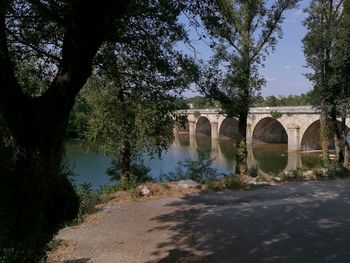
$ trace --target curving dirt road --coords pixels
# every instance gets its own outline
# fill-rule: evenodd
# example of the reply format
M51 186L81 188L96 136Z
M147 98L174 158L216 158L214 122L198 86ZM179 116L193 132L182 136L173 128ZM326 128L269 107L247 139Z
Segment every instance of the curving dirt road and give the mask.
M236 192L204 193L117 205L106 206L101 212L102 220L97 224L93 224L86 228L64 229L59 233L58 238L76 243L76 248L60 262L107 262L223 262L289 262L293 263L350 262L350 180L333 180L314 182L292 182L248 192Z

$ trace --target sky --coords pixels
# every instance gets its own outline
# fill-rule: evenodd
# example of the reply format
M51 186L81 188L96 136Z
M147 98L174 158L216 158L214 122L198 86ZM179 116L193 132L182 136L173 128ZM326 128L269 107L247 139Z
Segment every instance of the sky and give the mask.
M284 96L289 95L299 95L307 92L311 89L312 85L303 74L308 72L302 48L302 40L306 33L306 28L301 24L307 15L302 10L309 5L310 0L305 0L300 2L299 7L296 9L290 10L285 13L285 20L283 24L283 38L279 40L274 53L271 53L267 58L265 62L265 68L260 69L260 73L267 81L266 86L262 88L261 93L264 97L272 95L280 95ZM199 41L193 43L198 52L197 57L205 60L209 59L212 53L210 49L206 43ZM194 91L186 92L185 96L188 97L199 94ZM187 48L188 52L192 52Z

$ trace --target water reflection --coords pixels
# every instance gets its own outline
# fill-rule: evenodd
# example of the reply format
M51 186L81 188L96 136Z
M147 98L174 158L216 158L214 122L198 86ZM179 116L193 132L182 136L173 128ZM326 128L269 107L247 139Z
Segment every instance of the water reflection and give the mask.
M274 173L285 170L287 166L296 166L293 169L296 169L297 165L296 163L291 165L289 163L289 156L287 150L287 144L259 144L261 145L256 145L248 149L250 153L249 157L251 164L258 167L263 171L267 173Z
M266 173L276 173L283 171L295 170L301 166L311 167L318 163L320 158L319 153L310 153L306 154L295 152L288 152L288 148L287 144L258 144L248 147L248 167L257 167ZM201 152L210 153L213 158L215 158L214 165L219 166L226 167L227 170L233 171L236 165L235 154L235 146L234 141L229 139L219 140L212 140L210 136L191 136L183 134L175 137L175 142L178 142L177 146L182 147L189 146L192 153L196 153Z
M178 162L188 159L197 159L199 151L209 153L215 159L212 166L220 172L227 173L233 173L236 165L235 154L235 145L233 141L228 139L222 140L213 140L208 136L190 136L186 133L175 137L173 143L160 159L150 159L145 155L145 164L151 168L151 174L153 178L157 179L160 173L164 173L173 172ZM284 170L294 170L303 165L311 168L315 163L319 162L320 157L320 153L305 154L295 153L288 153L286 144L262 144L253 146L248 148L248 165L251 167L256 166L266 173L277 173ZM110 183L109 179L105 172L111 164L111 157L98 153L86 153L78 142L71 142L66 144L67 148L67 152L66 156L68 161L73 167L74 172L79 175L75 177L76 184L86 183L90 182L96 187Z

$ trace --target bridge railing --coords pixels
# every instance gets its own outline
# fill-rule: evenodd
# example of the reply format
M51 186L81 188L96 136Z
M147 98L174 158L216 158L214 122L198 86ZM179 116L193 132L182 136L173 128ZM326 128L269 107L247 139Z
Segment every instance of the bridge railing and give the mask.
M264 114L269 113L272 111L276 111L282 113L297 114L316 114L320 111L316 109L311 106L285 106L283 107L255 107L250 109L249 113L252 114ZM223 111L220 109L189 109L187 110L178 110L177 113L180 114L184 114L191 115L196 113L194 112L198 112L202 114L219 114Z

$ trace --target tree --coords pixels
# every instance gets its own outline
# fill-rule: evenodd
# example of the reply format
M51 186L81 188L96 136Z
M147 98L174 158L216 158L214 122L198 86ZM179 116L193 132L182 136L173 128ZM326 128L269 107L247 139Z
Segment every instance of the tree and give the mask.
M218 103L215 101L209 98L204 97L200 96L193 96L195 97L187 98L186 101L188 104L192 104L193 108L198 109L204 109L213 108L217 108Z
M171 2L151 2L140 3L139 9L129 19L125 19L123 31L119 32L115 42L110 42L103 47L96 58L95 76L88 91L87 101L91 108L91 115L89 123L88 142L105 151L114 155L118 167L114 176L121 180L123 186L136 176L131 174L132 163L140 157L145 150L151 155L160 153L167 148L172 139L172 133L175 117L174 112L176 108L176 94L180 94L196 74L196 66L187 56L183 56L174 47L177 42L188 40L182 25L178 24L177 19L180 9L179 3Z
M246 137L247 118L249 109L255 102L256 97L265 81L259 74L258 70L271 50L274 50L277 40L282 34L281 24L283 20L283 14L286 10L294 7L298 1L290 1L282 0L276 1L269 9L265 1L261 0L257 1L225 0L211 1L211 5L202 11L201 16L207 30L212 37L218 39L219 43L215 49L215 55L212 60L208 69L205 71L203 81L199 84L201 91L209 97L216 99L221 103L223 112L229 117L237 117L239 120L239 133L237 155L237 162L236 173L244 173L247 171L247 160Z
M187 67L183 64L180 68L179 63L174 63L176 56L166 56L162 53L162 62L173 64L173 70L164 72L164 64L151 65L142 58L142 63L149 64L142 71L136 66L140 61L134 57L117 56L120 61L116 60L116 66L106 74L100 74L89 81L88 86L84 92L84 97L90 109L90 113L86 138L87 144L105 152L114 155L114 168L110 169L112 178L121 180L121 186L128 186L132 180L142 182L143 178L138 178L138 174L132 173L137 161L142 161L142 154L146 152L151 156L160 155L162 151L166 150L173 138L173 129L177 115L173 114L177 108L175 94L181 91L186 85L189 79L177 69Z
M341 21L346 24L343 13L343 0L315 0L311 2L310 7L306 10L309 16L305 19L304 23L308 30L303 42L307 65L314 71L306 76L314 83L314 88L312 94L312 99L313 105L321 110L321 141L323 157L325 165L329 162L329 142L333 134L335 145L338 162L343 162L345 153L340 150L345 141L345 136L341 136L345 131L345 125L346 111L340 110L340 106L344 104L349 96L347 87L347 83L340 79L340 75L344 75L342 68L347 64L342 60L344 54L339 55L344 49L341 44L340 35L346 36L340 32L348 29L342 29ZM338 124L338 117L343 117L343 122L342 127Z
M345 122L347 117L349 116L350 110L349 106L350 104L350 49L350 0L344 0L343 4L342 13L340 17L338 29L336 30L335 43L333 49L333 58L331 62L331 65L333 69L333 74L331 80L332 84L334 87L335 100L334 104L337 109L337 114L341 119L341 126L337 125L336 128L339 128L339 132L335 134L338 136L340 150L342 151L342 155L338 154L338 161L341 162L344 157L343 166L347 168L349 161L349 146L347 142L347 131Z
M311 105L310 99L310 95L308 92L307 94L295 95L290 95L286 97L278 98L274 96L269 96L264 99L262 97L261 100L256 105L256 107L261 107L282 106L302 106Z
M128 11L131 1L106 1L102 4L95 1L39 1L6 0L0 2L0 111L13 146L13 155L1 160L1 164L0 207L0 258L10 262L37 262L42 255L46 244L64 221L73 218L77 213L78 200L68 179L62 173L62 164L63 142L69 114L73 106L75 97L90 75L93 58L113 26L120 27L123 17ZM32 96L25 92L27 83L19 82L18 69L27 61L32 59L37 60L37 67L32 67L32 74L44 75L48 85L42 95Z
M36 262L43 255L46 244L64 221L73 218L77 212L78 200L69 181L62 170L63 142L68 121L76 96L92 73L93 65L100 63L106 49L101 50L101 46L118 43L113 48L106 50L118 51L132 42L146 52L152 49L152 29L168 34L169 38L180 35L186 39L186 33L177 22L177 17L183 8L187 8L187 1L117 1L107 0L102 2L75 0L71 1L59 0L48 1L38 0L4 0L0 4L0 112L5 128L1 139L12 143L7 152L8 159L0 161L7 165L0 165L2 180L0 187L0 252L5 255L5 261L22 262ZM129 53L130 57L140 55L134 45L134 53ZM138 66L141 71L144 65L140 56ZM163 50L157 50L160 58ZM24 74L25 70L31 74Z

